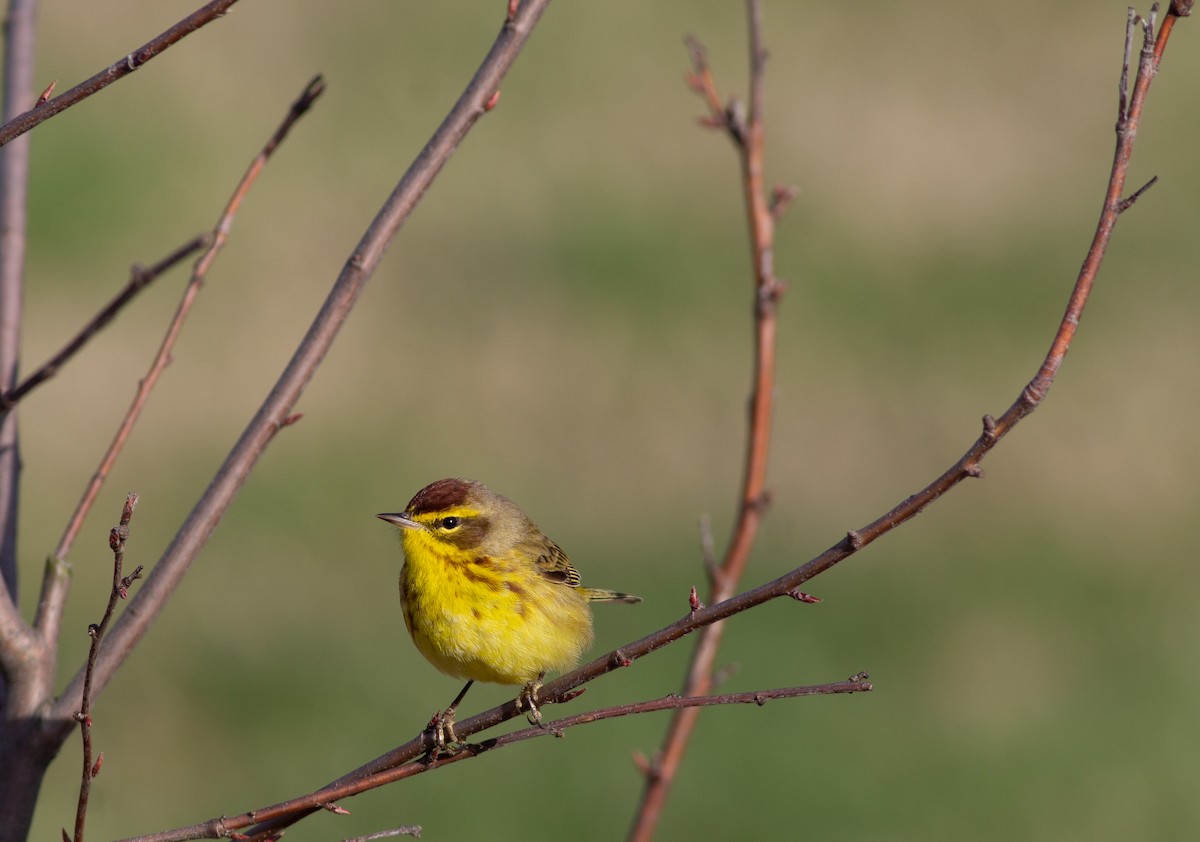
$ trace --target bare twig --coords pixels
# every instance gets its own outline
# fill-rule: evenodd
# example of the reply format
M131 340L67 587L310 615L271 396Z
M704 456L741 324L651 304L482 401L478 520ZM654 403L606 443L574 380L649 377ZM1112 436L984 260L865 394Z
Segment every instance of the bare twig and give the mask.
M292 410L324 357L361 292L379 264L388 245L475 121L484 113L484 105L493 94L546 7L548 0L527 0L512 21L506 21L492 47L462 96L391 194L347 260L319 313L282 374L171 542L126 611L115 622L97 662L94 686L103 688L158 615L281 425L292 416ZM66 722L82 691L83 672L78 673L46 716L46 729L55 734Z
M233 816L225 816L187 827L128 839L123 842L180 842L191 839L224 837L247 828L243 838L254 839L276 833L302 816L357 794L527 740L561 733L570 728L621 717L670 710L738 704L764 705L770 700L871 691L874 687L861 676L844 681L819 685L761 690L719 695L684 697L676 695L588 711L509 733L497 738L466 746L454 754L432 757L433 741L428 732L315 792L281 803ZM518 716L514 701L501 708ZM469 733L457 727L461 737ZM479 717L467 721L474 723Z
M91 639L81 706L75 717L80 724L83 747L82 772L74 833L74 842L83 842L86 815L92 782L100 770L103 760L102 752L93 763L92 758L91 677L104 634L114 613L118 600L127 598L129 589L134 581L141 578L143 567L139 564L129 576L122 576L125 546L129 535L129 524L138 500L137 493L131 493L127 496L118 525L110 531L109 544L114 556L112 586L105 611L99 624L91 624L87 630Z
M734 104L723 108L704 49L695 38L687 41L694 68L688 82L703 98L710 112L706 124L723 128L734 143L740 158L744 199L749 222L755 287L755 356L744 470L736 524L721 564L712 571L709 603L720 602L735 594L756 537L759 523L768 501L766 471L774 393L776 310L785 286L774 276L774 223L788 205L794 192L777 186L769 195L764 181L764 77L766 53L762 38L761 6L759 0L747 0L750 64L748 113L744 118ZM698 718L699 708L687 707L675 713L659 751L655 775L646 777L642 797L628 838L638 840L650 840ZM697 641L682 690L685 696L704 694L712 690L716 657L724 627L718 623L707 627Z
M65 693L52 702L52 684L56 670L55 659L63 609L70 583L64 562L91 506L168 361L175 342L215 256L226 241L236 211L270 155L299 116L305 112L324 88L319 77L311 81L243 176L216 225L204 251L195 264L192 275L149 371L139 384L130 407L106 453L81 498L46 568L34 628L25 635L38 647L36 675L27 676L21 686L42 714L26 716L21 720L26 731L15 742L24 743L23 750L10 752L0 766L0 791L4 791L5 776L17 776L36 792L36 782L69 732L86 689L92 699L101 692L131 644L120 633L128 612L115 622L104 649L79 670ZM0 813L0 837L5 836L3 822L8 816ZM36 742L37 751L29 747ZM148 577L147 586L155 579Z
M6 122L0 126L0 147L48 119L91 96L111 84L128 75L188 35L223 15L238 0L213 0L164 32L85 81L56 97L38 102L32 109L12 117L6 116Z
M131 405L106 453L88 485L58 544L55 557L65 559L85 518L159 379L172 357L173 348L214 260L227 241L236 214L242 202L257 179L270 156L298 118L310 108L313 102L324 90L323 82L319 76L311 81L291 107L281 124L253 160L239 182L213 230L205 249L195 263L191 277L175 313L146 375L140 380Z
M1132 96L1126 99L1127 66L1123 69L1118 102L1117 147L1100 221L1059 328L1043 365L1015 402L998 420L985 416L983 433L965 455L940 477L867 526L848 533L845 539L794 572L708 610L732 611L737 603L753 604L785 593L808 602L799 586L911 518L963 479L980 475L979 462L1010 429L1042 402L1069 348L1118 217L1146 188L1123 201L1121 197L1132 149L1149 85L1156 73L1174 22L1181 12L1173 5L1155 39L1152 18L1143 24L1144 40ZM665 741L655 775L647 777L643 798L628 838L635 840L652 839L669 786L690 734L695 711L678 713ZM764 54L761 43L757 2L750 0L751 38L751 106L749 122L741 132L727 108L724 122L742 153L746 186L762 173L755 168L754 148L761 145L761 113L761 77ZM710 680L712 660L706 660L706 646L714 653L718 632L709 632L698 644L685 690L705 685ZM763 255L762 266L770 270L770 225L755 225L763 214L753 199L761 193L750 193L749 211L756 256ZM719 100L708 92L712 78L706 67L698 67L691 79L710 105ZM752 540L756 522L738 525L724 567L744 560L735 555L744 528ZM752 416L747 478L754 474L755 428ZM1137 20L1131 16L1127 28L1126 65ZM628 656L638 657L642 642L622 648ZM743 511L753 511L754 497L746 496ZM692 47L693 60L703 63L703 51ZM763 278L756 261L756 272L761 290ZM760 354L763 325L759 323ZM694 621L706 612L693 612Z
M850 531L826 552L779 578L751 590L709 606L699 605L669 626L601 657L546 685L541 694L544 703L561 700L587 681L624 666L690 633L770 600L785 596L794 597L800 585L842 560L914 515L963 478L978 475L978 462L1028 410L1002 424L1008 413L998 421L986 417L981 438L956 465L939 478L883 516L862 529ZM279 408L296 392L287 390L291 382L286 371L285 375L233 452L212 487L218 489L233 487L210 503L208 494L198 505L158 567L186 565L195 553L189 534L194 520L199 520L199 528L216 522L209 517L215 506L218 517L238 483L225 477L231 462L246 472L274 430L259 432L259 419L268 427L287 415ZM431 768L475 756L469 751L448 757L415 763L416 758L429 752L432 742L429 735L423 735L342 778L339 783L348 786L364 777L388 770L397 775L416 774L415 767ZM286 821L269 818L276 813L257 812L232 819L215 819L200 825L139 838L161 842L170 839L227 836L242 826L273 834L298 818L298 813L289 814ZM363 279L358 273L365 266L374 268L378 252L365 249L352 257L342 277L349 275L354 288L339 291L342 281L336 286L326 310L340 304L345 310L357 295ZM464 738L520 714L514 700L458 723L456 730ZM302 813L320 809L346 795L345 791L327 787L299 802L289 802L289 808ZM1140 74L1129 107L1132 123L1136 125L1145 93ZM127 621L130 625L129 638L135 643L143 625L126 612L117 623L110 638L114 637ZM480 114L497 85L478 88L478 98L472 101ZM324 310L309 335L325 337L336 330L336 325L325 327ZM149 610L155 611L157 603L146 596L154 579L153 574L135 600L145 600ZM751 498L749 508L757 514L766 500L761 494ZM166 575L165 594L184 572L179 570ZM517 15L513 25L520 26L530 11L527 4ZM561 729L567 719L537 730L543 734L555 728ZM1170 32L1165 23L1159 34L1159 44L1165 43L1163 32ZM679 704L700 704L696 699L680 698ZM378 220L368 235L384 223ZM1048 388L1053 378L1053 372L1044 386ZM308 344L307 340L297 357L301 356ZM266 819L263 824L253 825L254 821ZM1064 320L1073 316L1069 308ZM491 749L495 743L480 744ZM851 681L863 681L866 677L857 677ZM413 766L413 772L399 771ZM240 458L247 449L251 455ZM1077 320L1081 309L1073 315ZM286 393L277 399L277 392ZM1131 142L1134 131L1127 136Z
M390 838L398 836L411 836L419 839L422 831L421 825L410 825L395 828L366 835L344 839L343 842L374 842L379 839Z
M130 277L125 287L102 309L58 352L7 394L0 395L0 414L6 413L27 394L42 383L56 375L63 365L79 352L85 344L112 321L116 316L137 294L170 269L210 243L210 235L202 234L193 238L150 267L146 267L136 264L130 269Z

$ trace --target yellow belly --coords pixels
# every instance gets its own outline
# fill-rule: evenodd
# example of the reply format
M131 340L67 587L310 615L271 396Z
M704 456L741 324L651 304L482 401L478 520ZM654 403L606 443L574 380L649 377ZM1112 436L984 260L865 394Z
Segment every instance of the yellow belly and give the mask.
M593 639L591 616L584 595L576 588L545 579L534 570L488 558L460 562L444 556L430 557L415 565L410 557L401 572L400 590L406 625L418 650L441 672L462 679L517 685L530 684L546 672L566 669L574 665Z

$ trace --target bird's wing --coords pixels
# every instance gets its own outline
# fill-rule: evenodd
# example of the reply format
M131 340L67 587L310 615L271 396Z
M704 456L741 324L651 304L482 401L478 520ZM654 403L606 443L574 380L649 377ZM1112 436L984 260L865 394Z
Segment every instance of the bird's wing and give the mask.
M548 539L544 539L544 545L539 548L541 551L537 557L535 564L540 575L551 581L573 587L579 586L580 577L577 571L563 550L556 544Z

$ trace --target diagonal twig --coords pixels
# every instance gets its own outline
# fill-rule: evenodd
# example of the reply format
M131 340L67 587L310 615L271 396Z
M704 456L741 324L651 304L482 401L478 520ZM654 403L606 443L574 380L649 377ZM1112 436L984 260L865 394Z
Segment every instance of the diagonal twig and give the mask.
M780 595L794 595L802 584L853 554L863 547L910 519L965 478L981 476L980 462L1005 434L1043 401L1071 344L1119 215L1151 185L1141 188L1127 200L1121 198L1137 131L1150 83L1155 76L1176 19L1189 13L1191 2L1174 2L1156 36L1153 29L1156 5L1146 21L1131 15L1127 24L1125 58L1119 92L1116 150L1099 222L1062 319L1042 366L1014 403L998 420L985 415L983 433L958 462L921 490L863 528L849 531L844 539L813 560L785 576L714 607L727 616ZM628 838L647 841L653 837L667 792L690 733L689 716L694 723L694 712L678 713L665 742L656 774L647 776L643 798ZM751 0L751 120L743 133L729 129L748 162L754 145L754 114L761 115L761 86L754 82L761 75L763 54L759 38L754 34L757 27L756 4ZM679 621L676 632L659 633L621 650L634 658L643 647L657 648L677 634L687 634L687 621ZM1143 44L1132 94L1127 94L1128 63L1137 24L1144 30ZM687 687L702 686L711 674L711 665L699 660L704 641L698 645ZM692 79L710 80L711 74L697 72ZM748 180L753 171L752 162L744 165ZM750 204L752 231L757 212ZM702 51L693 50L693 58L704 55ZM720 101L706 94L706 102ZM693 623L703 611L693 613Z
M122 842L180 842L191 839L229 836L249 828L240 838L253 839L266 837L292 823L297 815L303 815L363 792L531 739L562 734L566 729L627 716L673 710L741 704L763 705L772 700L840 694L868 692L874 689L863 674L842 681L818 685L769 689L727 694L685 697L674 694L661 698L591 710L519 730L476 744L467 745L455 754L431 758L428 754L433 745L431 735L427 732L370 764L371 771L357 770L312 793L284 802L237 815L220 817L195 825L129 839ZM509 703L516 715L515 703Z
M136 264L131 268L129 282L96 315L92 317L64 347L9 392L0 395L0 415L6 413L31 391L57 374L63 366L80 351L85 344L111 322L122 309L140 292L173 267L209 244L211 238L206 233L193 238L150 267L146 267Z
M223 15L238 0L213 0L161 34L76 86L52 99L40 100L29 110L7 120L0 128L0 147L48 119L91 96L111 84L128 75L188 35Z
M126 611L117 619L108 635L109 644L97 660L95 686L104 687L159 614L278 430L292 419L292 409L311 380L370 277L378 267L389 244L471 127L487 110L487 106L545 8L549 0L525 0L514 18L508 19L464 93L390 195L350 255L308 331L275 384L156 564ZM79 671L46 715L44 729L53 736L69 725L69 711L77 705L84 677Z
M105 454L89 482L55 550L53 563L65 560L90 509L147 402L165 367L169 364L174 346L214 259L226 242L238 209L271 155L299 117L304 114L325 88L319 75L311 81L290 108L283 121L253 160L239 182L212 232L206 248L196 262L177 309L146 375L139 382L130 406ZM52 562L47 567L35 625L47 641L57 640L58 626L69 583L68 577L57 575Z

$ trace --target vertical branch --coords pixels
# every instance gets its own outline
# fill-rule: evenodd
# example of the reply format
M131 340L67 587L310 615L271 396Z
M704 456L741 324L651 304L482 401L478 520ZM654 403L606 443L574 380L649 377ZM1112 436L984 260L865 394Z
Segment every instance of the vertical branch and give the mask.
M743 478L740 491L738 517L721 564L711 570L710 604L721 602L734 595L753 546L768 499L766 480L774 391L777 306L785 287L774 274L773 249L775 220L786 204L787 191L779 191L770 200L764 185L764 75L766 56L763 40L760 0L747 0L750 64L748 113L743 119L736 101L723 109L702 47L693 40L689 42L694 68L689 78L692 88L704 98L711 112L704 124L724 129L732 139L740 157L744 197L749 226L754 279L754 365ZM700 708L690 707L676 711L646 782L628 839L640 841L652 839L662 810L696 724ZM696 697L712 690L715 660L725 625L719 621L702 630L690 661L682 695Z
M16 384L18 378L23 279L26 239L26 204L28 180L29 139L25 138L0 150L0 392L6 392ZM36 0L11 0L4 26L5 54L2 116L5 121L32 103L36 14ZM0 599L15 605L17 600L16 539L20 465L17 419L14 412L0 420L0 582L3 586ZM3 696L3 687L0 683L0 701Z
M74 717L80 723L83 748L81 783L78 799L73 842L83 842L86 816L91 784L101 768L103 760L103 752L92 762L91 718L92 678L102 639L114 613L118 600L126 598L132 582L141 578L142 566L138 565L129 576L122 576L124 552L129 533L129 524L138 500L137 493L130 493L125 502L119 524L110 530L109 544L114 556L112 585L106 609L99 624L89 625L88 633L91 638L81 708Z
M0 787L10 799L35 799L41 777L27 765L14 762L16 752L25 749L25 729L13 723L27 722L53 680L53 670L43 663L41 642L17 611L17 523L21 465L16 412L10 412L0 419L0 667L0 758ZM27 136L0 150L0 391L8 392L18 379L25 249L29 142ZM3 102L0 115L5 121L32 101L37 0L10 0L4 26ZM0 810L0 837L10 824Z
M1157 4L1144 20L1130 10L1124 66L1121 76L1116 151L1097 230L1060 325L1043 364L1015 403L998 420L985 415L983 435L959 462L931 484L861 530L849 532L845 540L774 584L805 603L813 599L797 590L801 584L912 517L964 478L979 475L978 463L1003 435L1041 403L1064 359L1075 334L1118 217L1141 196L1153 180L1123 199L1125 180L1147 91L1156 73L1176 19L1190 14L1193 0L1173 0L1162 25L1155 36ZM761 197L761 83L763 55L759 35L760 22L756 0L750 0L751 40L751 111L748 125L741 122L735 103L721 110L701 47L691 44L696 69L688 80L711 106L705 125L726 129L742 153L747 191L756 180ZM741 514L725 559L714 575L713 593L728 593L730 576L741 572L765 499L760 482L765 466L756 460L765 459L766 435L770 398L756 391L752 402L750 439ZM770 388L773 359L774 306L783 288L772 278L770 226L762 223L778 216L792 197L787 190L777 190L768 206L770 212L764 221L755 195L747 195L758 285L756 390ZM628 838L635 840L651 839L693 726L695 709L677 713L654 765L648 769L643 799ZM684 692L690 694L711 683L712 660L720 627L714 623L699 640ZM1126 89L1134 30L1140 25L1144 36L1132 96ZM764 586L742 596L749 599L770 588Z

